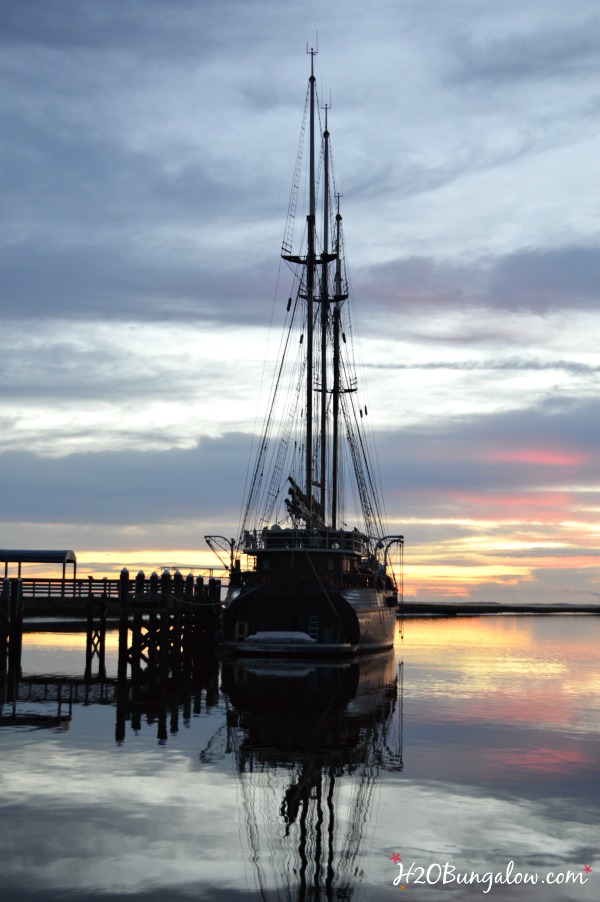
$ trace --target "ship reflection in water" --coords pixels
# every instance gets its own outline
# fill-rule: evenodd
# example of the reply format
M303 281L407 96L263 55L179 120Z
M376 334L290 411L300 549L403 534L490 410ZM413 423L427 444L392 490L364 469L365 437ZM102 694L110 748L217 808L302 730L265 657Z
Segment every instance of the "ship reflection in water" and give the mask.
M373 657L339 664L306 664L258 660L223 664L222 685L229 700L227 715L229 747L235 757L249 852L259 897L266 900L274 890L278 899L351 899L362 878L363 842L368 834L376 780L380 770L402 770L402 695L398 693L398 679L393 651Z

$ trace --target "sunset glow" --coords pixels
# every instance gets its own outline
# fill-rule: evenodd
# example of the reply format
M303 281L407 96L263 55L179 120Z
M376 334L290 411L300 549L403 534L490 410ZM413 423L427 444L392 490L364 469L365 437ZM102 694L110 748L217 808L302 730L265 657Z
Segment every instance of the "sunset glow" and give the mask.
M163 37L160 6L132 11L132 42L115 56L110 40L88 41L96 23L82 4L70 23L77 54L66 53L59 25L7 27L10 63L5 74L3 197L17 216L0 239L4 281L0 359L2 389L0 547L75 550L81 577L169 567L204 572L221 566L205 545L204 534L238 535L250 461L258 443L273 381L290 289L279 255L294 168L307 63L291 7L257 20L238 9L252 36L225 28L219 3L205 17L210 40L188 56L173 50L195 32L181 9L168 17L175 39L160 65L145 45ZM596 198L598 143L590 111L596 108L595 81L590 77L589 22L580 9L565 28L563 9L441 5L433 19L419 5L389 6L377 18L356 10L369 38L353 45L352 63L329 6L318 9L328 36L318 59L324 83L337 92L331 125L351 281L358 366L355 398L376 450L372 479L380 485L390 531L405 535L407 597L589 602L600 598L600 367L597 350L599 261ZM264 59L279 75L264 82Z

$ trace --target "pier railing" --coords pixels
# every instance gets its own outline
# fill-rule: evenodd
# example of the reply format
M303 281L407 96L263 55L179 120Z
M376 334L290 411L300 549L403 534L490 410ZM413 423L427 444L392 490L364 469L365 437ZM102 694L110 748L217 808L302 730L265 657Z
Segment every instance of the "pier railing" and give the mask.
M84 600L92 597L118 601L119 595L119 579L101 578L103 579L22 578L21 582L23 599L32 600Z
M79 601L83 602L92 599L118 603L120 579L116 578L64 578L20 578L21 594L23 601ZM214 574L212 567L202 575L211 579ZM150 577L144 580L145 591L150 591ZM222 578L222 586L227 584Z

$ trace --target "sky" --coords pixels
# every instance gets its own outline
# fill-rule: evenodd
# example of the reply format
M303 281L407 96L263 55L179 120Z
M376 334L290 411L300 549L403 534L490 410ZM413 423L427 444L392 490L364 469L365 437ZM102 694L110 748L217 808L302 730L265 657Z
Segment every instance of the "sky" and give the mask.
M598 349L600 142L600 13L594 0L528 0L375 0L371 3L268 0L90 0L84 3L5 0L0 6L0 192L0 548L74 548L82 576L165 565L206 566L205 533L237 534L252 438L260 419L260 388L270 328L283 323L284 308L275 302L279 260L309 70L306 47L318 45L315 69L321 96L328 98L336 175L343 194L345 236L365 364L361 376L369 403L390 531L406 535L406 597L517 602L597 600L600 527L600 357Z

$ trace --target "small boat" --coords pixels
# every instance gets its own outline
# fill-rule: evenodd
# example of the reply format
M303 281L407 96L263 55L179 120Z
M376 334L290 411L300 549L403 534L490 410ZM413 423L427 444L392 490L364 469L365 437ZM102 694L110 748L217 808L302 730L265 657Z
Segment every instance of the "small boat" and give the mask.
M329 657L381 651L393 645L398 607L403 535L390 535L384 525L377 470L369 451L368 404L359 404L348 276L343 237L340 195L334 180L327 107L320 109L314 73L314 53L311 49L311 70L281 256L291 271L293 290L287 300L281 354L275 369L264 426L258 445L241 519L239 538L228 540L221 536L205 536L215 553L228 552L229 584L222 617L223 651L238 655ZM307 214L304 234L296 250L294 230L303 171L306 175Z

